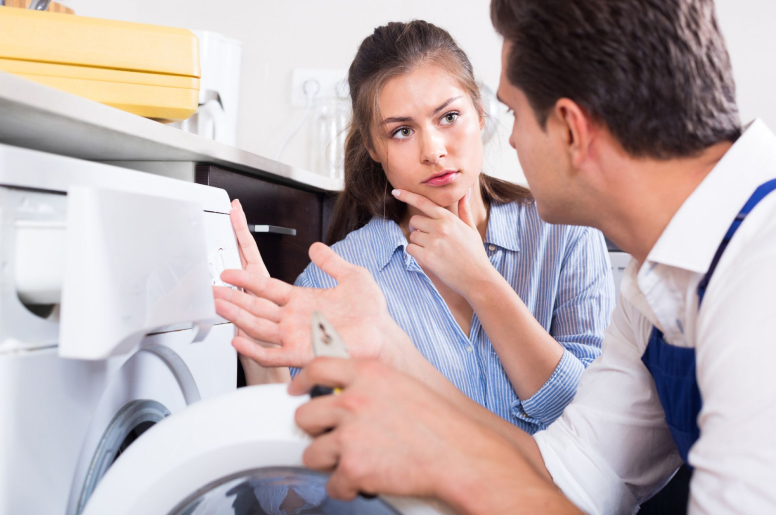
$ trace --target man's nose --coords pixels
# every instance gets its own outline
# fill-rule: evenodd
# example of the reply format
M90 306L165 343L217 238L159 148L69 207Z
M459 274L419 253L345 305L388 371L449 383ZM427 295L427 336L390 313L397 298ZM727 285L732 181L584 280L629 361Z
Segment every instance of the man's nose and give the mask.
M424 135L421 153L421 160L423 164L435 164L445 157L447 153L444 138L435 131Z

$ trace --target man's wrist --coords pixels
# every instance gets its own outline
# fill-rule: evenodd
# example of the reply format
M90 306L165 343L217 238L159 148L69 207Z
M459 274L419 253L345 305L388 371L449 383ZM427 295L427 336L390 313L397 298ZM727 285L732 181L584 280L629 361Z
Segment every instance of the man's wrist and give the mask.
M480 427L465 439L470 443L461 452L448 454L447 462L440 460L433 471L427 473L434 478L432 485L432 495L451 507L458 513L473 515L486 514L490 515L524 513L581 514L553 483L541 476L520 451L509 441L487 429Z

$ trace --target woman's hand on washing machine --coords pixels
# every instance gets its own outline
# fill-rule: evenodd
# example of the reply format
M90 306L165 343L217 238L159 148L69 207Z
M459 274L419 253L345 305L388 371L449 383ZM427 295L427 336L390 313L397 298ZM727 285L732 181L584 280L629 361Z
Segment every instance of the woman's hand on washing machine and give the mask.
M250 231L245 214L241 205L239 199L234 199L231 204L230 219L238 244L239 255L242 268L250 273L254 273L269 277L268 271L264 263L253 235Z
M382 292L367 270L349 263L325 245L318 243L310 247L310 257L319 268L337 280L338 286L326 289L296 287L261 274L238 270L225 270L220 277L227 283L243 288L245 292L227 288L214 288L217 314L233 323L250 338L238 335L232 343L240 353L267 367L303 367L313 359L311 325L311 317L314 310L323 313L340 333L353 357L379 359L399 367L403 348L414 348L412 342L391 318ZM252 340L265 342L273 346L256 345Z
M268 271L264 263L254 238L248 227L246 216L238 199L234 199L231 204L230 219L238 244L238 250L242 268L249 273L269 277ZM290 381L290 374L288 369L284 367L263 367L248 356L240 354L239 358L243 367L248 385L272 383L286 383ZM238 336L250 340L254 346L271 347L273 345L251 339L244 331L238 330Z

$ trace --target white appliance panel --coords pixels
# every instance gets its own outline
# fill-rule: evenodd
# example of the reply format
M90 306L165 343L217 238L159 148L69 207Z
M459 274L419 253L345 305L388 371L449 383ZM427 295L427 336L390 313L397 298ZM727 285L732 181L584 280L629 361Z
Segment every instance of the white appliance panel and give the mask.
M189 322L203 323L216 317L207 256L203 209L199 203L106 189L75 186L68 190L67 240L59 349L61 357L84 359L101 359L131 351L145 335L168 325Z

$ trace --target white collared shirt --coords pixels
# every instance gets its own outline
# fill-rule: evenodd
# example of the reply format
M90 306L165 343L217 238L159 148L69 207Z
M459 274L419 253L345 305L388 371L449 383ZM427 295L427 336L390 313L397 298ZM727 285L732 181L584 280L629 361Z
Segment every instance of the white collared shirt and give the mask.
M721 259L706 292L700 312L696 289L732 221L758 185L776 177L776 137L759 119L750 126L678 210L642 265L632 259L623 278L621 295L604 339L602 355L583 373L575 399L556 422L534 436L556 485L582 510L589 513L632 513L668 481L681 462L666 423L651 375L641 361L653 325L662 330L668 344L696 349L696 376L703 404L698 420L700 438L690 450L688 461L695 468L691 482L690 513L776 513L776 256L776 191L760 202L743 222Z

